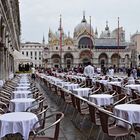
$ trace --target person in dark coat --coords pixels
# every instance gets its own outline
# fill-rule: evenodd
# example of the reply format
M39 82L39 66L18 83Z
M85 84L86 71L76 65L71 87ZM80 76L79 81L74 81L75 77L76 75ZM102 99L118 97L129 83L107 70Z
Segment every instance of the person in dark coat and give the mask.
M140 77L140 65L137 69L137 77Z
M129 68L128 67L127 72L128 77L132 76L131 75L131 72L132 70L133 69Z

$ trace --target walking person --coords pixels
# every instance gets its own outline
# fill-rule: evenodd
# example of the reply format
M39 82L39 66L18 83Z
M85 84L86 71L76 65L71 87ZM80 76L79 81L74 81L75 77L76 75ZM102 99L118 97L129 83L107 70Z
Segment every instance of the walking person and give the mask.
M137 79L137 69L134 67L132 70L132 76L135 78L133 79Z
M35 68L33 66L31 69L31 77L34 81L35 79L36 76L35 75Z
M91 86L92 84L92 79L95 73L94 70L94 68L91 64L91 62L88 62L86 67L84 69L84 74L86 77L86 86Z

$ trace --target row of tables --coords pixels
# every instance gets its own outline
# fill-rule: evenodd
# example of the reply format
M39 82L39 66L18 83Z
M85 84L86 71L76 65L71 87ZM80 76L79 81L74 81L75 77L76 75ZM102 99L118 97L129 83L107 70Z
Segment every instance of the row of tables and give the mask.
M65 88L64 89L72 91L74 94L80 97L84 97L89 98L89 101L94 102L98 105L100 106L103 105L108 105L112 103L113 103L113 99L112 97L114 96L107 94L100 94L90 95L91 91L92 93L91 88L83 87L85 88L80 87L79 84L68 82L64 81L61 79L51 76L42 75L42 78L44 78L51 83L61 87L61 88Z
M140 124L140 105L138 104L119 104L121 105L116 105L114 108L114 114L119 117L124 119L132 123ZM47 76L43 74L40 74L40 77L45 79L53 84L60 85L62 86L60 87L67 89L67 90L71 90L74 94L78 95L80 98L83 97L88 97L88 96L90 92L90 88L81 88L77 85L79 84L72 84L68 82L65 82L61 79L51 76ZM105 94L97 94L93 95L90 95L89 98L88 102L95 103L96 105L103 106L113 104L113 95ZM131 81L130 84L125 86L126 87L122 87L122 82L120 81L113 81L109 82L109 81L102 79L104 80L99 80L97 81L105 84L105 86L108 85L111 89L111 85L116 85L126 89L126 94L131 95L131 89L134 89L140 92L140 84L131 84ZM69 87L70 85L74 85L70 88ZM84 79L83 77L82 79ZM71 76L72 78L72 75Z
M10 109L11 113L6 113L2 115L0 115L0 124L1 122L0 129L0 138L4 137L6 134L19 132L20 133L23 135L24 140L28 140L29 136L29 134L34 124L38 121L38 116L37 118L36 114L29 112L25 112L26 109L31 106L35 99L31 98L27 98L29 97L28 95L30 94L31 96L30 84L29 77L25 74L23 74L18 82L17 87L14 88L16 89L12 92L11 97L11 98L9 106L9 111Z

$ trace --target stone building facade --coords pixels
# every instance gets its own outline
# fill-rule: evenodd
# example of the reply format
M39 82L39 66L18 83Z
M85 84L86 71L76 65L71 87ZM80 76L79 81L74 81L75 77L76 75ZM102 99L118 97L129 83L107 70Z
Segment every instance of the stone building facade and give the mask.
M130 45L131 51L131 56L132 60L130 61L132 61L132 65L133 67L140 66L140 32L137 31L137 32L132 35L130 39L131 41Z
M21 47L20 52L25 56L31 59L30 65L36 67L43 67L43 62L42 64L43 56L44 47L45 45L45 41L43 37L43 42L41 43L35 42L31 42L21 43Z
M45 67L49 68L54 67L61 67L68 68L77 67L80 65L86 65L84 64L88 61L92 61L90 62L97 67L105 66L107 67L111 66L120 67L126 67L130 66L131 60L131 51L129 48L129 43L125 41L125 32L122 27L117 28L112 31L110 31L107 21L104 31L103 30L99 36L97 29L93 30L93 28L90 23L88 23L85 17L85 15L83 15L83 19L82 20L74 29L73 37L70 37L70 34L66 35L63 30L61 23L61 17L60 20L60 26L58 31L54 32L49 29L48 38L48 43L44 49L44 59Z
M19 50L20 46L20 22L19 5L19 1L17 0L10 0L12 1L6 0L0 0L0 85L3 85L4 82L10 78L12 78L14 75L14 58L13 53L15 49L18 50Z

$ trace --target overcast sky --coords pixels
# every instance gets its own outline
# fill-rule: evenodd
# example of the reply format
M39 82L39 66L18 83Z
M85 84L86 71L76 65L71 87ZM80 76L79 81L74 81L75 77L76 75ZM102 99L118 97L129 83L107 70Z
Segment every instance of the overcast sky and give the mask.
M115 28L117 27L117 17L120 17L120 25L121 27L122 25L125 30L126 34L126 39L129 40L130 34L134 34L137 30L140 30L140 0L19 0L20 2L20 7L21 29L21 40L22 42L31 41L42 42L43 34L44 34L47 43L48 32L49 28L54 32L58 30L59 24L59 16L61 13L62 17L62 24L64 31L67 34L69 31L72 38L73 34L73 33L75 26L81 22L83 14L83 11L85 11L86 18L89 23L89 16L91 16L91 23L94 30L97 28L99 33L100 34L102 30L104 30L106 23L107 20L111 31Z

